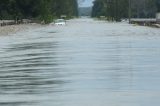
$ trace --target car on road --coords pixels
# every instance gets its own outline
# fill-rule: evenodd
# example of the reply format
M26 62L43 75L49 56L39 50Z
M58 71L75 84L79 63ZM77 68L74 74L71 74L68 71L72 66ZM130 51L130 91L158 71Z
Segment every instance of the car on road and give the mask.
M58 19L54 21L54 24L57 25L66 25L66 21L63 19Z

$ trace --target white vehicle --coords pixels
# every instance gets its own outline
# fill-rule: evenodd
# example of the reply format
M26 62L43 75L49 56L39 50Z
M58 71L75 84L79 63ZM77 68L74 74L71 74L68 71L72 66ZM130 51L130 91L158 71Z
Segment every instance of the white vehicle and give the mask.
M57 25L66 25L66 21L63 19L58 19L56 20L55 20L54 24Z

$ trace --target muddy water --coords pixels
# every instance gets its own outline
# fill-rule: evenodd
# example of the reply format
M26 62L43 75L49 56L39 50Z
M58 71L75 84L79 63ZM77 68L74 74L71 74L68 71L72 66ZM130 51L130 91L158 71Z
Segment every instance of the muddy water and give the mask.
M0 106L152 106L159 106L160 102L160 35L160 30L146 27L134 26L123 23L111 23L96 21L89 19L76 19L68 22L66 26L49 26L42 28L19 33L13 36L6 36L0 37Z

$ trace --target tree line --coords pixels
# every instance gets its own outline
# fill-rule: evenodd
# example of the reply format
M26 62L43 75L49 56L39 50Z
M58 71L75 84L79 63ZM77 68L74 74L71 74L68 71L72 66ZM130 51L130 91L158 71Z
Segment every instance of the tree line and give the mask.
M123 18L128 18L129 4L129 0L95 0L94 3L94 5L92 9L92 17L96 17L105 16L109 19L107 20L114 20L118 21ZM152 18L156 16L154 15L158 12L160 12L160 0L130 0L131 6L131 17L138 18Z
M78 5L77 0L0 0L0 19L15 19L13 20L20 19L31 19L44 20L46 23L51 21L53 18L57 18L61 16L61 15L65 15L69 18L71 18L73 16L77 16L78 14Z

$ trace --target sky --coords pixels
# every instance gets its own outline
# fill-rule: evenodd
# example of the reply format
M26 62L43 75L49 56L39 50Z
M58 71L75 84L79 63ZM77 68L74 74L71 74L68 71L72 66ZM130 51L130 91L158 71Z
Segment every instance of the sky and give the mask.
M93 5L93 1L95 0L85 0L81 5L81 7L89 7Z

